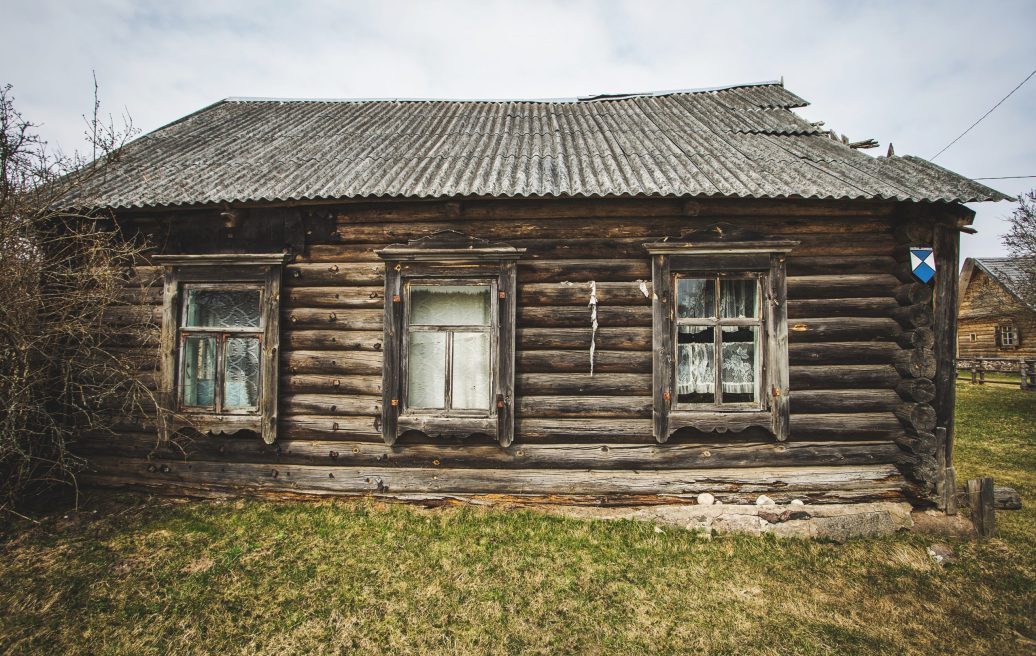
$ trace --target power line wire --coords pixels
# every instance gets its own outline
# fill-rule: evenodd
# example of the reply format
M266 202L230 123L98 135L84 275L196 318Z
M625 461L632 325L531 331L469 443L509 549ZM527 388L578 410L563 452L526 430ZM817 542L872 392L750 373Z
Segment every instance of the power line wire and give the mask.
M1036 175L1002 175L998 177L973 177L972 180L1018 180L1031 177L1036 177Z
M930 159L929 161L933 161L944 152L967 134L980 123L1036 74L1036 68L1029 75L1010 92L967 129Z

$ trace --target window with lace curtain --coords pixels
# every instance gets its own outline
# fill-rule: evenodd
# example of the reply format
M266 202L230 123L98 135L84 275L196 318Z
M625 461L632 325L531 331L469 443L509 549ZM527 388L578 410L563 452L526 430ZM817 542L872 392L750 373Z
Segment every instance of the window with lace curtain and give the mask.
M760 276L748 274L739 276L717 276L677 275L675 288L677 314L674 324L676 335L676 407L698 408L716 406L760 407L761 395L760 390L763 347L761 341L763 326L759 303L760 295Z
M233 433L244 430L257 432L268 444L275 440L277 424L277 364L279 340L278 315L282 269L286 255L275 254L158 255L153 259L165 269L162 317L160 398L164 411L162 431L167 434L187 427L212 434Z
M790 425L787 308L785 260L797 241L756 235L727 224L719 224L689 235L684 239L645 244L652 257L653 383L653 433L657 442L666 442L672 434L684 429L706 432L740 431L751 427L768 429L777 440L787 440Z

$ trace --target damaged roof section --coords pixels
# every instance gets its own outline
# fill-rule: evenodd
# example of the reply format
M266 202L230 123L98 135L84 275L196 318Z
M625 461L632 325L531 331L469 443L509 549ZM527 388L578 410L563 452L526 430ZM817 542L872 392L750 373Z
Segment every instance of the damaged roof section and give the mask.
M144 136L125 147L118 161L66 201L78 208L137 208L225 203L387 198L422 199L457 197L605 197L612 196L853 199L960 202L1009 199L1001 193L916 157L872 157L852 148L791 110L809 104L776 82L712 89L541 101L321 100L226 99Z

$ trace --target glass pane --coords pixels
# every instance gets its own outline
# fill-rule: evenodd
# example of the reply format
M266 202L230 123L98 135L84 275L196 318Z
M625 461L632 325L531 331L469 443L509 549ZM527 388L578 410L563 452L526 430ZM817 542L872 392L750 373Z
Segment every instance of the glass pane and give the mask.
M677 278L677 309L679 318L708 318L715 317L715 279Z
M184 343L182 355L183 361L182 404L187 407L209 407L214 408L214 392L216 365L216 342L214 337L187 337Z
M755 279L720 280L720 318L758 318L758 285Z
M412 285L410 293L410 323L417 325L489 325L491 315L490 285Z
M458 409L474 409L487 410L491 407L490 372L490 342L488 333L455 333L453 339L453 368L452 407Z
M446 357L446 333L426 332L412 332L409 337L408 352L408 395L407 402L409 407L442 409L445 405Z
M228 409L257 408L258 404L260 377L260 344L258 338L248 337L231 337L226 340L225 351L226 373L224 383L224 407Z
M677 403L715 403L714 328L707 326L679 326L677 334Z
M260 295L258 290L230 291L187 289L187 306L184 320L187 327L259 327L259 299Z
M722 344L721 349L722 365L721 376L724 403L744 403L757 401L757 381L759 373L758 348L759 331L757 327L724 327L722 334Z

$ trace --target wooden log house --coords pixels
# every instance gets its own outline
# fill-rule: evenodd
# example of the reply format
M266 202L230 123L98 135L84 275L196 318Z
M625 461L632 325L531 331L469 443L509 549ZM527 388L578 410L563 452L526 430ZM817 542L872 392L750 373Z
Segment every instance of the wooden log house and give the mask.
M134 347L162 405L155 417L126 417L118 435L85 435L78 448L89 459L88 483L192 494L373 494L415 499L479 497L615 504L689 501L702 491L728 502L753 500L758 494L823 503L891 499L940 504L952 450L959 230L974 219L964 202L1004 199L1004 195L915 157L872 157L792 111L808 104L776 82L706 90L548 101L382 101L224 100L138 139L70 205L110 213L124 230L152 240L151 261L128 272L126 313L144 309L155 329ZM938 267L932 285L911 277L908 247L934 246Z
M1036 359L1036 308L1024 300L1018 285L1023 277L1023 261L1017 258L967 258L960 274L960 300L958 312L959 336L958 357L962 359L991 358Z

